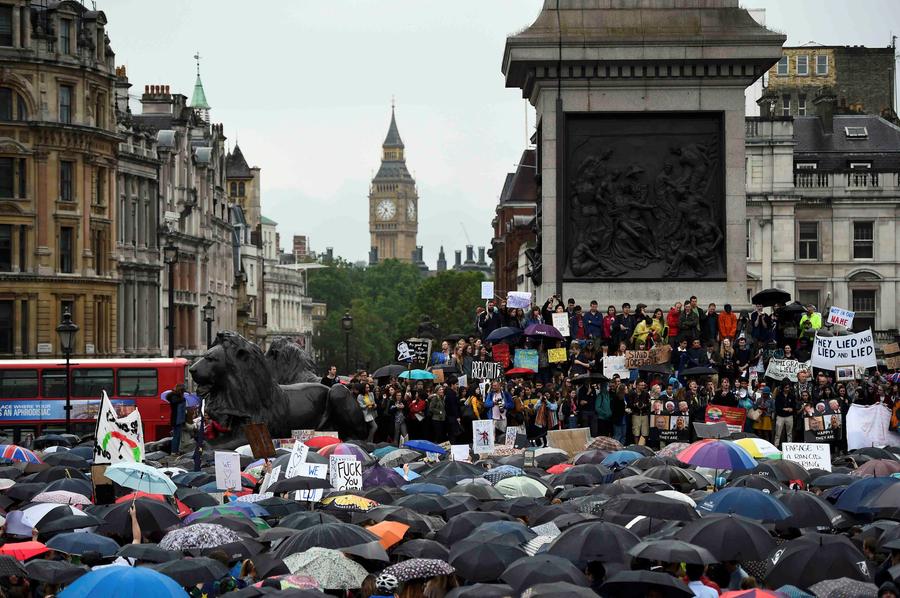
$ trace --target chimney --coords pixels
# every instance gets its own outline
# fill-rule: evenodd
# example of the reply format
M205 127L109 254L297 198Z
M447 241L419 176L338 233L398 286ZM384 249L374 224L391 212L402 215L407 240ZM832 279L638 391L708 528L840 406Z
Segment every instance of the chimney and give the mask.
M437 271L440 272L446 271L447 267L447 263L446 261L445 254L443 246L441 246L439 252L437 263Z
M173 114L172 103L172 96L169 92L169 85L146 85L144 93L141 97L142 111L143 114Z
M474 257L474 249L472 245L466 245L466 264L475 264Z
M486 265L485 256L485 247L481 245L478 249L478 265Z
M833 121L836 102L836 96L830 88L824 86L813 101L816 108L816 113L821 122L823 129L826 134L831 134L835 131Z
M128 91L132 87L128 80L126 66L116 66L115 95L116 111L120 114L127 114L129 110Z
M462 263L462 254L461 250L456 250L455 253L455 262L454 269L458 269L461 267Z

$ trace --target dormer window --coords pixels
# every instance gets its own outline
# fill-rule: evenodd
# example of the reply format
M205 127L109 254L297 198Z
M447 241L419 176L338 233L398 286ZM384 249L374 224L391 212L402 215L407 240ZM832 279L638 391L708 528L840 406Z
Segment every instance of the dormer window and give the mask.
M845 128L845 136L849 139L867 139L868 137L867 127L863 126L849 126Z

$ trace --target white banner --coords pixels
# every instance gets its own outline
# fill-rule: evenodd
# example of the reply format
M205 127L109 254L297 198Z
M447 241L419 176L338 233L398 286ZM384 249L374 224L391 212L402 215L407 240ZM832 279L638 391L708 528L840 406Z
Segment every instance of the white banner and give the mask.
M830 445L826 443L786 443L782 444L782 459L793 461L801 465L807 471L814 468L822 469L828 471L832 470Z
M221 490L240 490L241 486L240 454L232 452L215 451L215 469L216 487Z
M325 479L328 473L328 466L324 464L305 463L301 463L296 470L296 475L300 476L317 478L318 479ZM314 490L302 490L295 493L295 500L317 502L321 500L324 492L321 488Z
M475 455L484 454L493 454L494 450L495 435L494 420L486 419L488 420L476 420L472 422L473 430L473 436L472 451Z
M552 313L552 325L565 337L570 337L569 320L567 311L562 313Z
M358 490L362 488L362 463L356 460L355 456L349 455L330 455L329 460L329 470L330 480L332 488L339 491L352 490Z
M507 297L507 307L512 308L528 309L531 305L531 293L527 292L509 291Z
M811 361L813 367L833 371L842 366L851 366L876 367L875 348L872 331L868 330L854 334L828 337L817 335L815 336Z
M793 382L797 382L797 375L799 371L811 372L811 366L810 361L803 362L793 359L773 359L770 360L764 376L780 381L786 377Z
M607 378L611 380L614 375L618 374L621 380L628 380L630 377L630 372L626 364L626 356L604 356L602 360L603 364L603 375Z
M900 434L889 431L891 412L889 408L881 404L865 405L852 404L847 414L845 426L848 450L853 450L858 448L875 446L879 447L900 445Z
M472 377L481 380L492 380L499 379L502 375L502 364L493 362L472 361Z
M855 312L831 306L827 319L827 324L838 325L848 329L852 327L853 320L855 316Z
M145 454L143 431L141 417L137 408L126 416L119 418L105 390L103 389L96 427L94 457L94 464L109 464L121 462L142 462Z

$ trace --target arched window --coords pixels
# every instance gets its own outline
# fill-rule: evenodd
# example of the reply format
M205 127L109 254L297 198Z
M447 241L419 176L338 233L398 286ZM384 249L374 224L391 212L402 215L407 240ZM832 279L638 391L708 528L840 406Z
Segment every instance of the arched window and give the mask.
M0 87L0 121L22 121L27 120L28 116L27 111L27 105L24 99L19 93L12 89L7 87Z
M237 187L236 183L232 182L231 184L230 182L230 194L234 197L237 193Z
M238 187L239 187L238 195L242 198L245 194L245 184L244 182L240 182Z

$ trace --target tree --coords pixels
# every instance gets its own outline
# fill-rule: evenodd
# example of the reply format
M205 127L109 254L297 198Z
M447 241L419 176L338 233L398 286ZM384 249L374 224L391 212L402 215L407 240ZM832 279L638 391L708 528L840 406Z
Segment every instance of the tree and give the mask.
M443 334L469 334L475 332L475 309L480 303L480 283L485 279L480 272L445 271L422 281L417 290L411 312L404 322L404 328L409 335L414 334L418 325L427 314Z

